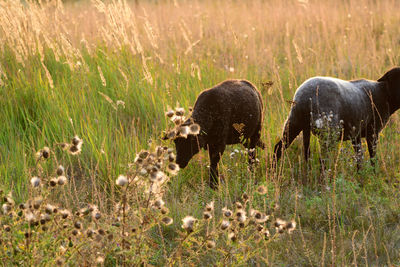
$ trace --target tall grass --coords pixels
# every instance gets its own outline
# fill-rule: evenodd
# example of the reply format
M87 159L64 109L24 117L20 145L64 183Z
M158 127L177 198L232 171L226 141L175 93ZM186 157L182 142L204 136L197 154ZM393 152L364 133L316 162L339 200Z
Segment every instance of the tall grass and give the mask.
M221 172L226 181L217 192L211 191L206 184L208 159L206 153L201 153L169 183L166 198L176 225L185 214L201 216L205 204L214 199L218 208L234 203L245 192L252 196L259 183L269 189L265 198L257 198L255 204L264 206L265 212L274 207L276 216L296 219L298 227L290 239L279 240L268 245L267 257L257 262L297 265L400 264L398 222L400 217L399 188L399 128L398 115L394 115L382 134L378 148L378 166L375 173L366 160L363 170L357 174L351 146L345 143L329 154L327 172L320 172L320 145L314 137L311 144L312 158L307 167L302 159L300 142L295 142L287 151L277 172L270 168L272 148L281 131L290 106L287 102L301 83L313 75L327 75L347 79L360 78L377 79L392 66L400 65L399 2L394 0L374 1L142 1L131 3L120 1L103 2L99 1L66 3L59 1L20 2L14 0L0 2L0 133L0 174L2 186L6 192L12 191L18 201L28 199L27 181L36 174L34 155L43 146L53 146L60 140L67 140L76 134L83 138L85 144L80 157L62 157L63 163L75 189L69 195L70 205L77 201L94 203L104 211L120 197L115 188L115 178L126 171L138 152L161 142L159 138L168 125L163 112L177 103L186 108L192 105L200 91L228 78L244 78L253 82L262 92L265 105L263 135L267 150L258 152L260 164L253 174L248 172L245 157L239 146L228 149L220 164ZM159 243L162 236L155 233L154 237ZM163 244L159 253L169 245ZM322 178L323 185L316 184Z

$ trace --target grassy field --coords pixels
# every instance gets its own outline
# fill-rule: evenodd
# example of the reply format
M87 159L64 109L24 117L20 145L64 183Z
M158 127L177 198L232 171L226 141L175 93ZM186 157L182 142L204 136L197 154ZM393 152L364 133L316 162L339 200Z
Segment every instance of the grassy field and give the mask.
M5 265L49 265L53 264L88 265L124 265L311 266L347 266L351 265L400 266L400 118L395 113L379 138L376 171L371 167L366 152L363 169L357 173L350 143L342 143L328 155L321 155L318 140L313 136L311 143L311 158L307 167L302 157L301 135L288 150L276 170L271 167L273 146L280 137L294 91L307 78L318 75L349 79L364 78L376 80L392 67L400 65L400 3L395 0L371 1L308 1L244 1L178 0L125 2L121 1L63 2L51 0L39 3L0 0L0 176L3 193L0 238L0 257ZM153 192L154 184L140 173L140 166L135 161L137 153L144 150L156 150L158 145L173 147L173 142L161 141L162 132L170 125L164 114L170 107L192 107L199 92L229 78L248 79L258 87L264 99L264 120L262 137L267 149L257 151L260 163L253 172L248 171L244 147L238 146L228 147L219 166L225 181L217 191L210 190L206 182L208 175L208 154L203 151L175 176L171 170L165 170L166 180ZM250 219L230 221L229 233L219 228L223 217L221 210L225 206L237 213L245 211ZM60 142L70 143L75 134L83 140L82 151L76 156L61 150ZM271 217L261 224L271 232L254 230L251 208ZM181 228L183 218L189 214L198 219L193 230ZM280 234L277 219L296 222L295 228ZM127 186L116 185L116 179L123 173L130 180L140 176L143 182L134 181ZM61 222L61 213L47 207L50 203L60 210L71 212L67 222ZM213 218L203 219L203 211L212 200L215 206L211 211ZM67 176L66 185L50 185L55 176ZM169 211L153 208L161 197ZM321 173L319 160L326 156L327 172ZM40 184L37 188L30 178L39 176ZM39 197L41 207L30 211ZM41 150L47 146L50 151L49 159ZM61 163L65 170L57 174L56 169ZM322 176L323 184L317 182Z

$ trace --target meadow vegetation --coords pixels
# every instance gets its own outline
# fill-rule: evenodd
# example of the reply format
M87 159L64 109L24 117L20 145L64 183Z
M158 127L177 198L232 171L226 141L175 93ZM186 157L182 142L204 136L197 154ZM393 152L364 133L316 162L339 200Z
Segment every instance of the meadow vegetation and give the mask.
M324 265L400 265L400 120L395 113L379 138L376 169L372 168L365 153L362 171L356 172L354 153L350 143L340 143L328 153L320 153L322 145L314 136L311 142L311 159L307 165L302 158L301 135L286 152L276 169L271 168L273 147L280 136L295 89L307 78L318 75L349 79L364 78L375 80L392 67L400 65L400 4L397 0L323 1L302 0L282 1L177 0L163 1L80 1L74 2L1 0L0 5L0 175L1 182L0 257L5 265L69 264L74 265L216 265L221 266ZM258 164L253 172L248 169L245 148L233 145L227 149L218 166L224 181L216 192L208 187L208 156L205 151L197 155L185 169L176 171L172 142L160 140L171 123L164 113L170 108L192 106L199 92L229 78L243 78L253 82L261 92L265 106L262 139L266 145L265 151L257 150ZM320 162L322 158L326 167L321 173Z

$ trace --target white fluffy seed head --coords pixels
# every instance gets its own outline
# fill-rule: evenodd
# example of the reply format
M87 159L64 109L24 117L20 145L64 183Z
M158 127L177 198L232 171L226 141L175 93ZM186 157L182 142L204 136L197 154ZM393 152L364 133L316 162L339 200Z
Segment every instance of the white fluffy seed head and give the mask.
M126 176L124 175L119 175L116 181L116 184L119 186L124 186L128 184L128 180Z
M35 176L36 177L32 177L30 181L32 186L33 187L35 188L40 186L41 182L41 179Z
M64 175L62 175L58 177L57 180L57 181L59 185L63 185L67 183L68 180L67 179Z
M182 219L183 225L182 223L182 228L189 232L193 231L194 224L197 222L197 219L193 218L195 217L190 216L186 216L186 217Z

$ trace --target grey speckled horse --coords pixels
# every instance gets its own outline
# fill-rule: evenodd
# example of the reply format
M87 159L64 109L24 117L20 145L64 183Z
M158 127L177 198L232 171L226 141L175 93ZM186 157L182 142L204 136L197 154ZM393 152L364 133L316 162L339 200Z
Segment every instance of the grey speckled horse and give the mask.
M309 158L310 133L318 135L320 129L326 126L329 128L336 127L340 128L339 140L351 140L358 157L360 156L361 138L366 138L369 153L371 160L371 164L374 164L372 159L375 155L379 132L383 129L389 118L394 112L400 108L400 68L396 67L387 72L377 81L365 80L365 79L350 81L346 81L334 78L326 77L314 77L307 80L296 90L291 110L284 127L283 134L283 138L274 146L274 162L277 162L281 156L283 147L287 148L302 130L303 136L304 156L306 160ZM359 160L356 167L360 168Z

